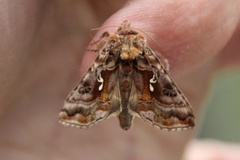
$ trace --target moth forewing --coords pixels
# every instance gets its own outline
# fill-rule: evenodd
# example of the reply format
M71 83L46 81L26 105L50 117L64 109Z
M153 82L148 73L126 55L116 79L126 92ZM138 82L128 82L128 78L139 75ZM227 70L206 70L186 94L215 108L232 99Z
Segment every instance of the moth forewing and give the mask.
M100 41L96 44L99 55L94 63L85 76L71 93L65 102L64 106L59 115L60 122L72 126L76 126L80 128L87 128L111 116L118 116L121 127L126 130L131 127L134 114L146 121L164 130L179 130L192 128L195 124L192 109L186 98L177 86L172 80L163 66L161 62L150 48L146 45L146 39L139 33L131 27L128 21L124 21L118 29L116 33L112 34L106 32L102 35Z

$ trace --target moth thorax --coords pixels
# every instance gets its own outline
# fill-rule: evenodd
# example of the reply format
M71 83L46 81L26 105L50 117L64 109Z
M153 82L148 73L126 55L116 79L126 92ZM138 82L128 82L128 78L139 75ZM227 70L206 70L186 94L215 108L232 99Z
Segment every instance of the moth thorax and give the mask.
M124 43L122 46L122 48L120 56L122 60L133 60L137 57L136 56L142 53L142 51L134 46L135 45Z

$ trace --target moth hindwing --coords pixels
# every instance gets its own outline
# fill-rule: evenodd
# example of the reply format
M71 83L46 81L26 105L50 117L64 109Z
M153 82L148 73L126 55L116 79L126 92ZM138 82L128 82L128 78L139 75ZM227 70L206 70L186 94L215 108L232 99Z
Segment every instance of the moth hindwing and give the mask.
M128 130L132 124L133 117L137 116L153 125L166 130L178 130L192 128L195 124L192 109L187 99L172 80L155 54L148 46L144 37L130 26L129 21L124 21L115 34L104 33L97 45L97 50L99 53L94 63L80 82L71 92L67 98L62 109L59 114L59 119L62 124L82 128L87 128L111 116L118 116L121 128Z

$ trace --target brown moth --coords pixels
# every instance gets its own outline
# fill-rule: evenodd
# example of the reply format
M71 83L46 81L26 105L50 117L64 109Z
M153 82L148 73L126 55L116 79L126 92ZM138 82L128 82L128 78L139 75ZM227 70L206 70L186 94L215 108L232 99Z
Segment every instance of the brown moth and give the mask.
M82 128L87 128L111 116L118 116L121 128L127 131L131 126L134 115L139 117L153 125L166 130L179 130L192 128L195 125L193 111L187 99L172 80L155 54L148 46L144 37L130 26L129 21L124 21L118 29L116 33L110 34L107 32L103 33L100 40L97 45L97 50L99 54L94 63L89 69L86 74L76 87L71 92L67 98L62 109L59 114L59 121L64 125Z

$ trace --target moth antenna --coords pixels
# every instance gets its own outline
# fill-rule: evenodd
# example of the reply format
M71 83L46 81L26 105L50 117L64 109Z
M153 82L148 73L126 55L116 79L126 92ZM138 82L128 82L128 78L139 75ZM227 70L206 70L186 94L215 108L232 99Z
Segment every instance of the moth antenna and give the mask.
M99 27L91 29L90 32L97 31L101 29L105 29L114 27L118 28L120 26L107 26L103 27ZM92 38L92 37L91 36L91 38Z
M161 47L157 41L151 36L146 32L141 29L136 28L132 27L134 29L141 32L142 33L148 37L154 42L155 42L155 44L159 47L160 51L161 52L156 52L159 54L157 54L159 59L163 62L164 69L165 68L168 72L170 69L170 67L168 61L162 54Z
M91 33L95 31L97 31L101 29L106 29L112 27L119 27L117 26L107 26L105 27L100 27L94 28L89 31L90 32L89 35L93 41L90 45L90 46L95 44L98 43L101 38L97 40L96 40L92 39L95 37L94 36L93 37ZM103 33L104 33L104 32L103 31Z
M91 29L90 31L94 31L102 29L104 29L112 27L120 27L118 26L107 26L103 27L99 27Z
M148 37L154 42L155 42L155 43L161 50L161 47L157 41L151 36L146 32L141 29L140 29L133 27L132 28L139 31Z

